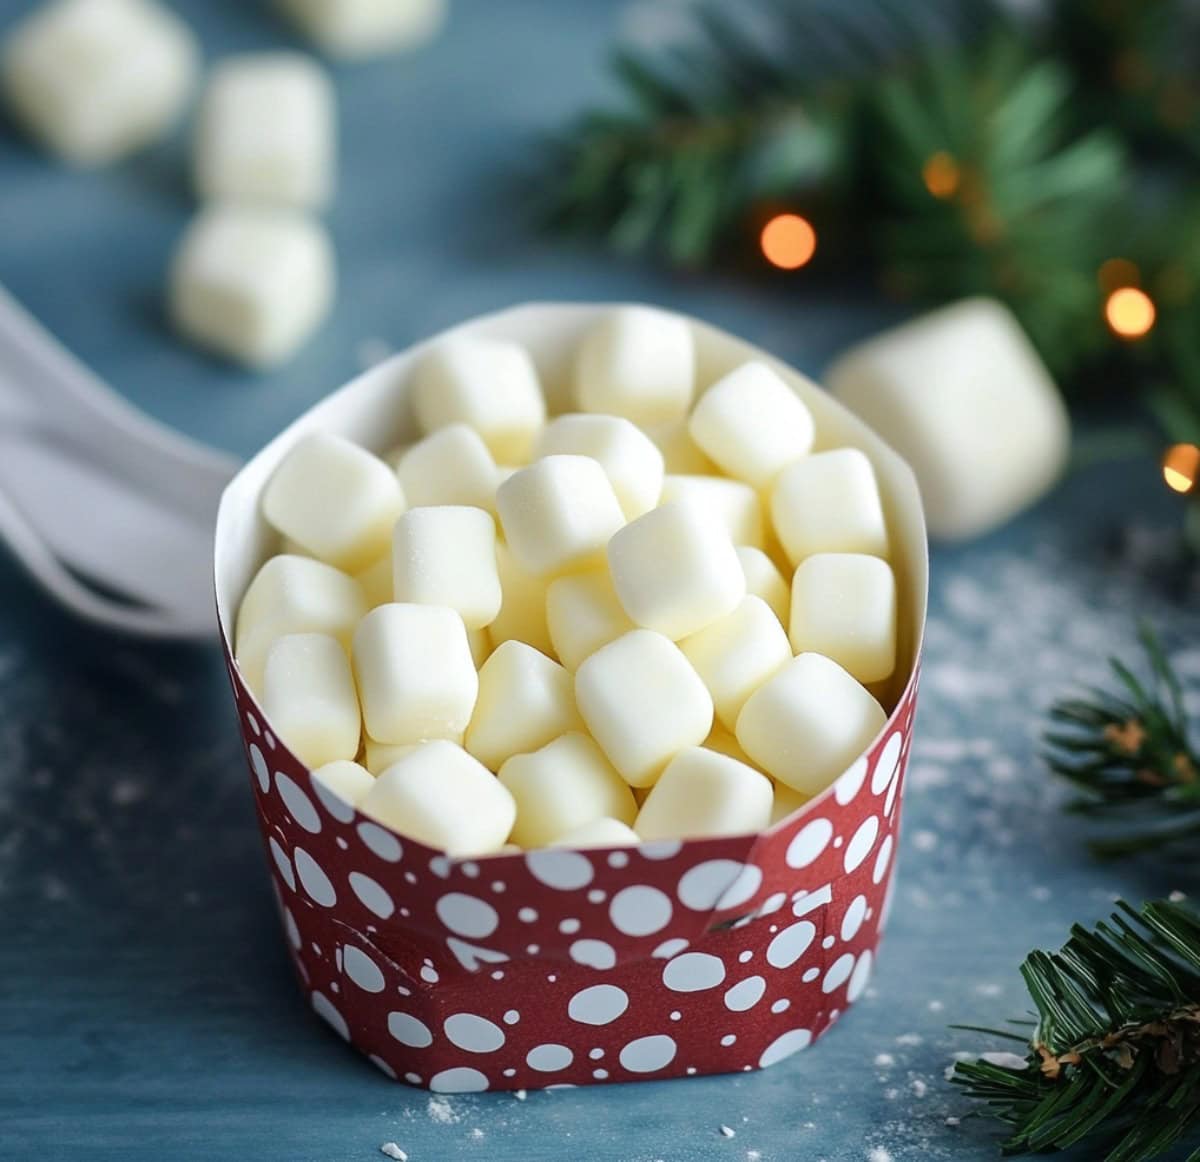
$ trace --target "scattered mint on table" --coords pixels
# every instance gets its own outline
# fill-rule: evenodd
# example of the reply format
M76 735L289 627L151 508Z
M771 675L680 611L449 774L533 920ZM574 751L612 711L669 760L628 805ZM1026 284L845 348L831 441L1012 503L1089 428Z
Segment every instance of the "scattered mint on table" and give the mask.
M1045 736L1045 754L1051 769L1084 793L1072 806L1074 811L1114 822L1115 831L1091 842L1096 854L1112 857L1164 848L1175 854L1196 856L1200 839L1200 753L1189 735L1182 686L1152 629L1143 625L1140 634L1149 669L1149 679L1139 679L1127 665L1115 658L1109 662L1120 688L1118 692L1094 688L1082 696L1060 700L1051 710L1052 727Z
M998 1065L996 1054L956 1064L951 1079L1012 1129L1001 1150L1006 1155L1047 1152L1087 1142L1093 1158L1107 1162L1146 1162L1200 1133L1200 916L1184 904L1165 900L1145 904L1139 911L1121 901L1111 919L1090 929L1077 923L1059 953L1032 951L1020 968L1038 1015L1030 1037L989 1029L975 1029L1026 1044L1025 1058ZM1199 1147L1190 1154L1187 1162L1200 1162Z

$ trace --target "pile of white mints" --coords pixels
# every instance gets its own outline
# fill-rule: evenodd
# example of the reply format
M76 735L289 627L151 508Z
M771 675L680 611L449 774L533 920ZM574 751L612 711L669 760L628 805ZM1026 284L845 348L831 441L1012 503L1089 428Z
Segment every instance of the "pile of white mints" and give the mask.
M883 505L869 458L854 448L822 449L810 412L779 374L761 362L746 363L698 394L693 334L687 321L651 308L610 310L583 339L574 364L574 413L549 418L536 367L518 344L460 334L436 344L411 373L412 402L422 438L384 459L337 435L318 431L300 438L281 460L261 498L264 517L281 536L283 552L264 563L244 595L236 625L235 656L270 725L325 786L386 826L455 855L480 855L512 847L629 845L645 840L755 832L793 811L849 767L882 728L886 714L873 693L896 669L897 599Z

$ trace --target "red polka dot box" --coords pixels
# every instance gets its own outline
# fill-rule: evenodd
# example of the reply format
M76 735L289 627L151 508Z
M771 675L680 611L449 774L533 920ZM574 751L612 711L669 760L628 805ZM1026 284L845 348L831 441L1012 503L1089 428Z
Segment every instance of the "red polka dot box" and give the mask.
M819 448L854 444L870 455L884 493L901 596L901 667L881 698L894 709L875 743L829 790L762 834L606 850L545 850L456 861L372 822L313 783L308 770L279 742L232 661L231 632L240 597L275 543L259 512L259 496L274 466L299 435L318 428L337 431L379 452L413 437L405 381L421 346L387 360L319 404L259 453L230 484L219 511L215 564L219 614L263 838L288 944L305 997L316 1013L390 1077L441 1092L519 1089L709 1074L767 1067L807 1047L830 1028L867 987L887 913L916 693L927 584L925 530L916 486L908 467L867 428L808 380L765 353L697 321L689 321L696 336L699 382L705 386L750 358L768 361L795 387L817 419ZM527 305L467 323L461 331L521 341L532 351L553 410L562 410L572 352L604 306Z

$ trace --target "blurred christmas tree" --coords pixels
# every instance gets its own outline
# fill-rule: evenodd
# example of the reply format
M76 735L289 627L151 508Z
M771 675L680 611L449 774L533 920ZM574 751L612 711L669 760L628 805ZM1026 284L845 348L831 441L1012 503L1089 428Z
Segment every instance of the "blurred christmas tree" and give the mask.
M1166 438L1162 472L1169 488L1186 495L1190 541L1200 549L1200 197L1194 189L1200 164L1200 9L1185 0L1056 0L1038 21L1020 24L991 0L749 0L735 7L697 0L691 37L644 54L620 52L615 69L629 100L620 109L589 113L560 137L552 150L548 220L557 229L603 240L623 252L655 252L678 264L805 268L811 273L869 270L892 296L934 303L982 292L1012 306L1067 392L1079 398L1106 383L1137 390Z

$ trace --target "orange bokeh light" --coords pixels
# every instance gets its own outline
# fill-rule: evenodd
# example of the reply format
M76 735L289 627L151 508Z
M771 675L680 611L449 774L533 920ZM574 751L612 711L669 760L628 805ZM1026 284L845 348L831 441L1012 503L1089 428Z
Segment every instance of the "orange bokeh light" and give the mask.
M1107 322L1114 333L1123 338L1139 338L1145 335L1153 328L1156 317L1155 304L1145 292L1135 287L1126 286L1113 291L1107 298L1104 309Z
M931 196L941 199L951 198L959 188L961 177L960 167L952 156L947 151L938 151L929 157L922 168L922 179Z
M815 230L804 217L790 213L776 215L763 227L760 238L762 252L768 262L781 269L792 270L801 268L811 260L816 250L817 238Z
M1200 447L1194 444L1179 443L1168 448L1163 458L1162 469L1164 479L1168 487L1177 493L1188 494L1195 486L1200 475Z

